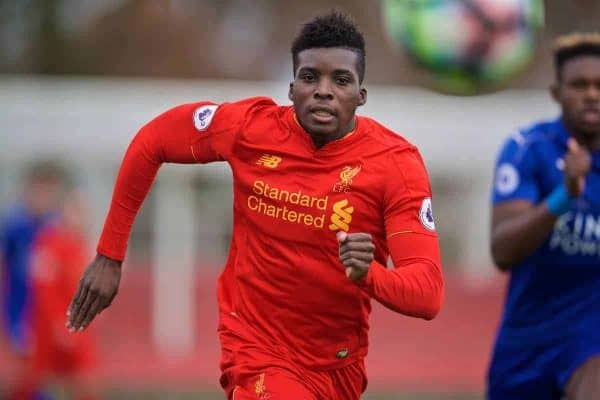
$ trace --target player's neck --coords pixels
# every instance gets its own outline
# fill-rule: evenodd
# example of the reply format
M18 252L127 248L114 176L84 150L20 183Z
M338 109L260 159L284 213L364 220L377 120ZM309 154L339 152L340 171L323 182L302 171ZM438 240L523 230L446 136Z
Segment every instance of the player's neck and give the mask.
M575 127L567 121L565 121L569 131L574 138L582 145L591 151L596 151L600 150L600 134L595 134L585 133Z
M319 149L329 143L343 138L354 133L356 122L355 123L356 118L353 118L350 125L336 133L328 136L321 136L317 135L309 134L316 148Z
M582 136L577 138L580 143L581 143L591 151L595 152L600 150L600 134L595 134L597 135L588 135Z

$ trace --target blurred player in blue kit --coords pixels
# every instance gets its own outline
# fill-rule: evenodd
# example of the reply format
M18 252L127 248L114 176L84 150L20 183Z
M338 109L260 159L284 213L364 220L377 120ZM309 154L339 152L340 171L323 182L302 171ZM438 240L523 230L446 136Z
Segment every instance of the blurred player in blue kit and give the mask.
M66 178L66 172L60 164L52 160L41 160L33 163L28 167L24 175L22 194L18 201L4 210L0 219L0 290L2 313L0 343L8 348L11 354L14 368L11 374L14 379L9 384L8 399L24 399L24 389L28 392L36 391L32 388L25 388L23 383L27 381L26 365L32 353L31 298L31 286L30 267L33 244L40 230L56 212ZM49 398L39 393L33 397L40 400Z
M556 78L551 91L563 113L558 119L541 123L514 133L505 143L497 159L492 199L491 249L494 261L499 268L510 273L507 297L488 375L487 397L491 400L524 399L554 399L583 400L600 399L600 34L569 34L558 39L554 51Z

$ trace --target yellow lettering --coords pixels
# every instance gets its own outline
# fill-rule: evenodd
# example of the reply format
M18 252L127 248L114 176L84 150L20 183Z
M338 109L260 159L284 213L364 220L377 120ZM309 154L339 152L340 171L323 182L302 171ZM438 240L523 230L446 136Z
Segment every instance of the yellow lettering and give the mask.
M300 200L300 203L302 206L309 207L311 206L311 199L316 199L313 197L311 197L307 195L303 195Z
M325 216L324 214L319 217L315 217L314 220L314 226L318 228L323 228L324 226L324 222Z
M278 198L280 201L289 202L290 195L289 191L285 190L280 190L280 192Z
M288 221L292 222L296 222L297 220L298 213L292 210L289 210L287 214L288 216Z
M309 226L311 226L313 223L314 216L313 218L313 216L309 214L305 214L304 217L304 223Z
M321 198L317 199L317 208L324 211L327 209L328 197L328 196L323 197L325 198Z
M253 185L253 192L260 196L261 195L264 193L264 182L260 180L256 180Z
M258 204L259 200L257 197L253 196L249 196L247 201L248 205L248 206L251 210L255 211L258 207L257 202Z
M279 190L277 188L271 187L267 195L267 197L271 198L272 199L278 199L278 194Z
M294 192L289 196L289 202L293 204L299 204L300 202L299 198L300 200L301 192L300 191Z
M326 211L328 206L329 198L328 196L321 197L311 196L307 194L303 194L301 190L291 192L291 191L272 186L262 180L257 180L253 182L252 191L255 195L250 195L247 200L247 204L249 209L267 216L293 223L297 223L318 228L323 228L325 223L326 214L315 215L310 212L301 212L288 209L286 204L293 204L305 207L309 209ZM348 206L348 199L333 204L333 212L330 218L329 230L343 230L348 231L352 217L353 207Z
M266 214L267 206L267 204L261 199L259 199L259 203L258 208L259 212Z

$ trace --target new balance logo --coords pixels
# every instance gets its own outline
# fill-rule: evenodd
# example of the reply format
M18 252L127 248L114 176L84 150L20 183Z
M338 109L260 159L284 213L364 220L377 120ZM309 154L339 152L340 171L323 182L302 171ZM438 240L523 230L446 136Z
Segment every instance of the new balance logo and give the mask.
M282 158L277 156L267 154L263 154L259 159L257 162L258 165L262 165L262 166L273 169L277 167L282 160Z
M334 203L333 208L333 213L331 216L330 222L329 229L333 231L341 230L347 232L349 229L349 225L352 220L352 214L354 210L353 206L348 206L348 201L349 200L345 199L338 202Z

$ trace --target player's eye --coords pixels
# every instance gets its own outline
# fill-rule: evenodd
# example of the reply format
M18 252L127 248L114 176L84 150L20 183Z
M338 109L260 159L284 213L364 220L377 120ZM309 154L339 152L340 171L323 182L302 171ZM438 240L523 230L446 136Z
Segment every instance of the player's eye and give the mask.
M316 79L315 75L307 72L305 73L300 74L300 79L305 82L314 82Z
M335 80L336 83L343 86L348 84L351 83L351 79L349 77L345 76L337 76Z
M587 88L588 84L585 80L573 80L575 81L571 81L569 86L573 88L574 89L580 90L584 90Z

